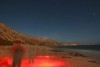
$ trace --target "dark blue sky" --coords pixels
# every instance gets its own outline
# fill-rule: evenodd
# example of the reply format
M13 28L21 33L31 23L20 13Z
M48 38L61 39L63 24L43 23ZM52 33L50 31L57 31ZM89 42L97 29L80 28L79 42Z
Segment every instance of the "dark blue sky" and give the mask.
M73 42L90 43L100 43L100 0L0 0L0 21L2 21L7 25L11 27L17 31L32 36L41 37L56 40L62 42Z

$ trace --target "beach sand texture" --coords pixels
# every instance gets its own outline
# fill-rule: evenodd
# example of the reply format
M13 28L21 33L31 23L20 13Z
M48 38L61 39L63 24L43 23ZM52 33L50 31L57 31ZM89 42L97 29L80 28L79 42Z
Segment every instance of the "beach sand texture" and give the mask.
M23 59L26 58L28 59L26 60L32 60L33 58L33 63L35 58L36 60L36 57L40 57L39 56L47 58L46 60L49 59L54 62L59 63L57 64L64 62L62 63L66 64L62 66L59 65L59 67L100 67L100 61L99 61L95 59L90 58L80 54L76 53L72 53L65 51L60 51L62 52L58 51L57 51L50 47L46 46L40 46L32 45L34 46L26 45L25 46L26 51L23 58ZM0 63L3 61L1 59L4 57L8 57L12 58L12 53L10 51L13 49L11 47L13 46L7 46L3 47L5 46L0 46ZM45 66L48 67L53 67L51 66ZM54 66L57 67L58 67L58 66ZM60 62L61 60L62 62ZM35 67L34 65L33 67ZM38 65L37 67L39 67Z

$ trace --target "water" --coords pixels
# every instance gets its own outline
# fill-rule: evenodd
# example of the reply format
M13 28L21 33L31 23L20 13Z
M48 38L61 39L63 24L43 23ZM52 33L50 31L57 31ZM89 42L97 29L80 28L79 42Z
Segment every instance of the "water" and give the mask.
M77 46L61 46L56 48L62 48L66 49L71 48L69 49L74 49L87 50L93 50L100 51L100 45L81 45Z
M100 51L90 50L86 50L74 49L64 49L64 51L71 52L80 53L78 54L83 54L83 55L88 57L91 58L95 59L100 61Z
M81 46L63 46L57 47L55 48L62 51L73 52L79 53L91 58L98 60L100 60L100 45L83 45L85 46L79 45Z

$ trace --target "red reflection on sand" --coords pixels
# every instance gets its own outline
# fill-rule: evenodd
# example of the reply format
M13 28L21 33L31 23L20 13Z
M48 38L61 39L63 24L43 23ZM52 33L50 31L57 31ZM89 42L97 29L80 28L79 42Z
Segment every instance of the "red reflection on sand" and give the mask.
M25 57L22 61L21 67L69 67L69 62L67 61L65 61L57 58L60 58L56 56L37 56L34 60L34 62L30 63L29 64L29 60L27 57L25 60ZM11 67L12 63L12 58L7 57L3 57L5 58L0 59L0 67Z

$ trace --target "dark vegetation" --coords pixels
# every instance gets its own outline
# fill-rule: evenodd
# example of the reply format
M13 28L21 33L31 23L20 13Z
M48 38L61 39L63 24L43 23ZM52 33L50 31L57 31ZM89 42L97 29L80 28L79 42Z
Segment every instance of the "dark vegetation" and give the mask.
M12 42L10 41L4 40L0 38L0 46L5 46L10 45L8 46L12 45Z

